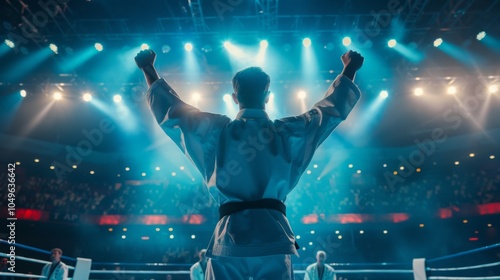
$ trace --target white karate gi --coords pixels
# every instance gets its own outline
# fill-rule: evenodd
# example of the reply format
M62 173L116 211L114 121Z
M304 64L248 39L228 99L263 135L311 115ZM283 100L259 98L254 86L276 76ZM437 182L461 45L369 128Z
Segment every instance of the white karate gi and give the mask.
M348 77L339 75L327 90L325 97L314 105L312 109L302 115L271 121L264 110L256 109L244 109L239 112L236 119L232 121L226 116L204 112L182 101L163 78L153 83L148 91L148 102L155 119L164 131L196 166L201 173L213 197L220 205L229 202L253 201L268 198L284 201L295 186L310 162L316 149L347 116L360 97L360 91ZM290 254L298 254L294 246L295 238L287 218L279 211L267 209L249 209L223 217L218 223L214 232L206 254L209 259L207 269L207 279L213 279L214 272L218 279L251 279L257 280L292 279L293 275L290 260ZM265 268L267 266L281 267L286 275L280 276L270 273L261 275L261 271L272 271L273 267ZM267 256L267 262L261 262L262 256ZM238 269L238 262L247 269ZM234 273L229 271L231 266L235 266ZM225 262L233 265L222 266ZM255 278L258 273L260 278Z

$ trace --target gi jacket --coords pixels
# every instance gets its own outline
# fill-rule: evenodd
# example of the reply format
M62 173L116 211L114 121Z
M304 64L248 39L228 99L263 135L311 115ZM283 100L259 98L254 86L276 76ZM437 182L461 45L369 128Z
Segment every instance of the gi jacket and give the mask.
M284 202L309 164L317 148L348 115L360 97L360 92L357 86L347 77L339 75L329 87L323 99L318 102L305 114L271 121L264 110L256 109L244 109L239 112L235 120L231 120L226 116L204 112L182 101L174 90L162 79L155 81L148 90L147 99L153 115L160 126L202 174L210 193L219 205L229 202L248 201L270 198ZM223 218L218 222L207 250L207 257L225 256L246 257L280 254L297 254L294 244L295 237L286 216L275 210L253 209L238 212Z

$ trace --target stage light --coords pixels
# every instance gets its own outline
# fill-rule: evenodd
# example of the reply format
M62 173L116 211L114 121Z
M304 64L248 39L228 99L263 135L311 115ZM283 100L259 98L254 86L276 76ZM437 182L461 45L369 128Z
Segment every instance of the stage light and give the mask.
M34 162L39 163L39 159L34 159Z
M121 95L117 95L119 94L113 96L113 100L115 103L119 103L123 100L122 99Z
M144 177L146 176L146 173L144 172L140 174Z
M51 50L56 54L58 53L58 49L57 45L56 45L52 43L49 45L50 50Z
M486 34L486 32L484 31L482 31L478 33L476 37L477 40L479 41L485 38Z
M400 170L404 170L405 169L404 166L400 166Z
M228 41L225 41L223 44L224 48L228 49L229 48L233 45Z
M361 170L357 170L357 174L361 174L362 171Z
M463 222L464 224L468 223L468 220L464 219Z
M142 44L141 45L141 50L145 50L149 49L149 45L145 43L144 43Z
M180 166L180 170L184 170L186 168L184 166Z
M395 39L390 39L392 40L389 40L387 44L388 44L388 47L392 48L396 46L397 42Z
M388 232L389 231L385 230L384 229L383 234L387 234Z
M306 98L306 92L304 91L299 91L297 97L298 95L298 98L303 100L304 99Z
M22 97L26 97L27 93L26 90L22 89L24 90L20 90L20 94Z
M77 169L77 165L72 165L73 170L74 169Z
M351 43L351 38L349 37L344 37L342 41L343 45L345 46L349 46Z
M170 237L170 239L174 239L174 235L172 234L168 237Z
M379 96L384 99L388 97L388 92L385 90L384 90L380 92Z
M335 234L340 234L340 232L341 231L337 230L336 229Z
M310 234L315 234L315 232L316 231L312 230L311 229Z
M423 94L423 89L421 88L416 88L414 91L414 95L418 96L422 96Z
M312 246L313 244L313 242L309 242L309 245Z
M360 234L364 234L364 230L360 230L359 232Z
M95 43L95 44L94 46L97 51L100 52L103 50L103 45L100 43Z
M433 44L435 48L436 47L439 47L443 42L442 38L439 38L435 40Z
M91 101L92 99L92 95L89 93L85 93L83 96L83 100L87 102Z
M58 92L56 92L53 94L53 98L56 100L61 100L62 98L62 94Z
M496 85L490 85L488 88L489 93L494 93L498 92L498 86Z
M156 167L155 169L156 171L160 171L160 167Z
M421 172L421 168L417 168L416 171L417 173Z
M155 229L157 233L158 232L160 231L160 228L157 228Z
M169 53L171 49L172 48L168 45L163 45L162 48L162 53Z
M213 50L211 46L212 45L206 44L202 47L202 48L201 50L206 53L208 53L212 51Z
M349 168L353 168L353 164L349 164L348 167Z
M310 175L312 173L311 170L307 170L306 173L306 174Z
M195 92L196 93L193 93L192 97L193 101L197 102L201 100L201 96L200 94Z
M455 94L456 92L456 87L454 86L449 86L447 90L447 93L450 94Z
M494 158L495 160L495 155L490 155L490 157L489 158L493 160Z
M304 47L310 47L311 45L311 39L309 38L304 38L302 42Z
M184 46L185 50L189 52L193 50L193 46L192 43L186 43Z
M261 40L260 43L260 47L263 48L267 48L268 46L268 41L266 40Z
M126 239L126 236L124 235L121 236L122 239Z
M474 153L470 153L469 156L470 157L472 158L476 156L475 155Z
M319 165L315 164L314 163L313 168L318 168L318 166Z
M231 96L230 94L225 94L223 97L224 102L228 103L231 102L232 97Z
M176 172L172 172L171 175L175 177L177 175Z
M56 169L55 168L55 166L51 165L49 168L52 170Z
M342 235L338 235L337 239L338 237L338 239L342 239Z
M191 239L195 239L197 237L195 235L191 235Z
M422 228L426 225L423 224L420 224L419 227Z
M387 164L383 164L383 167L386 168L387 166Z
M298 240L300 240L301 236L299 235L297 235L296 238Z
M14 48L15 46L14 42L8 39L5 39L4 43L10 48Z
M91 175L94 175L95 173L92 169L90 172Z
M173 231L173 228L171 227L167 230L171 232Z
M453 164L458 165L461 163L459 161L454 161L456 162Z
M130 171L130 169L131 168L127 167L126 166L125 171Z

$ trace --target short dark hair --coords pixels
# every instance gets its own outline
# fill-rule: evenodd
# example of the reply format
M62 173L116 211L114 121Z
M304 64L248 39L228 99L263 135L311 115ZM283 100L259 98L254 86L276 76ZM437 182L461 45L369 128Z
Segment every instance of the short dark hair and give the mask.
M252 105L258 105L264 102L267 96L270 82L270 76L266 73L259 67L250 67L236 73L232 80L233 88L235 92L240 103L247 106Z
M55 251L60 253L58 254L62 255L63 252L62 251L60 248L55 248L51 250L51 254L52 253Z

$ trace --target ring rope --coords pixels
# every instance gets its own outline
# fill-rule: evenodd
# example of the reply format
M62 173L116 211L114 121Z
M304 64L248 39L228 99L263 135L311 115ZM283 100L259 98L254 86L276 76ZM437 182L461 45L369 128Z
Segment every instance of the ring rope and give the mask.
M4 272L0 272L0 276L11 276L16 277L33 278L46 278L45 276L29 274L19 273Z
M500 247L500 243L495 244L491 245L490 245L479 248L454 254L446 256L436 258L425 261L428 263L451 258L465 255L477 252L479 252L487 250L498 247Z
M473 280L499 280L500 278L500 276L496 276L480 277L453 277L437 276L433 276L428 278L430 280L452 280L456 279Z
M36 263L45 264L49 264L52 262L47 261L30 258L16 255L15 258L21 260L28 261ZM0 256L9 258L12 255L1 252L0 251ZM70 269L74 269L74 267L69 265L66 266Z
M491 263L487 264L470 266L465 267L449 268L428 268L425 270L430 271L448 271L463 270L480 268L489 267L500 265L500 262L494 262L496 263Z

